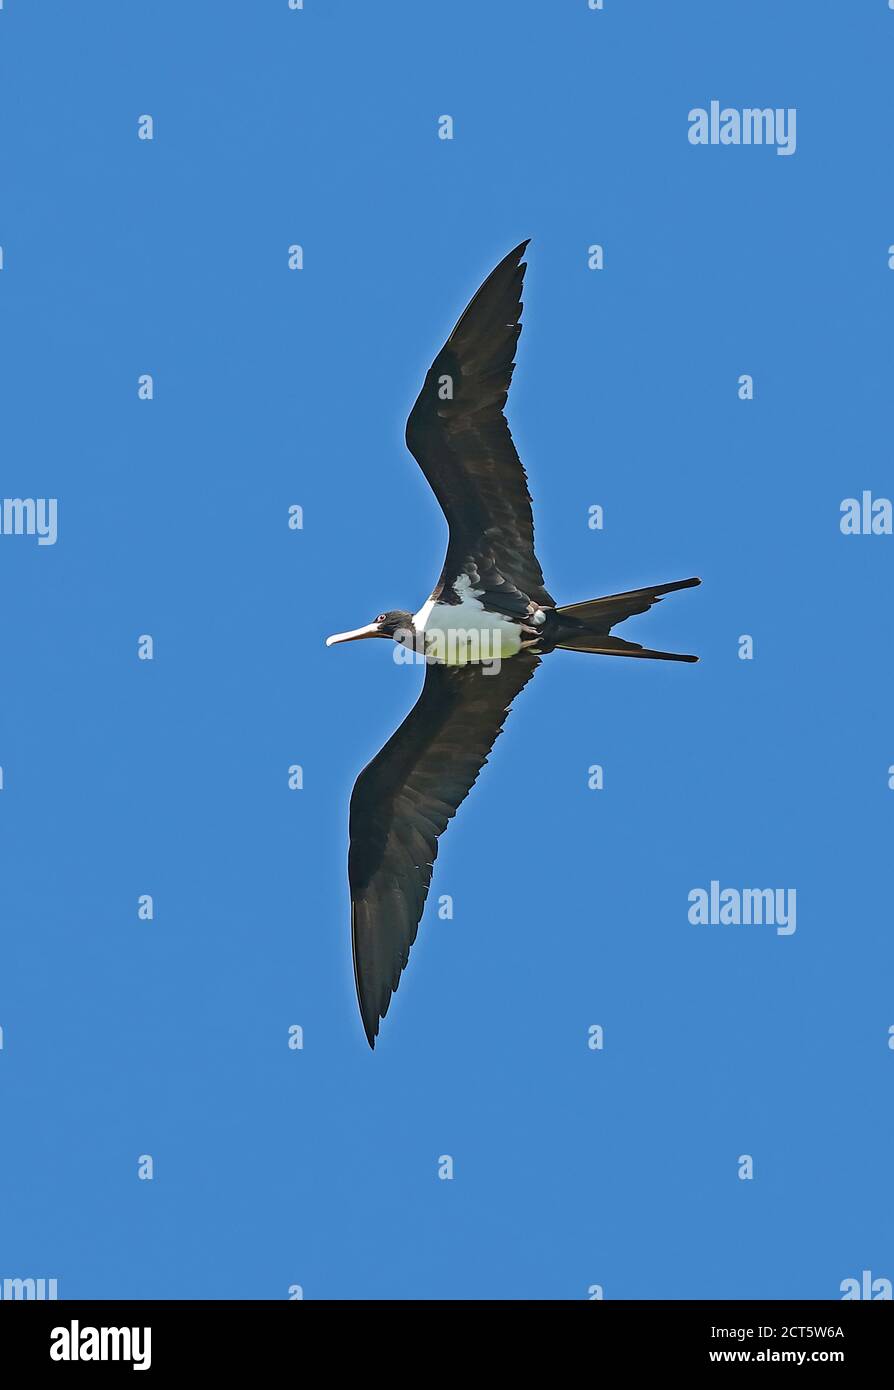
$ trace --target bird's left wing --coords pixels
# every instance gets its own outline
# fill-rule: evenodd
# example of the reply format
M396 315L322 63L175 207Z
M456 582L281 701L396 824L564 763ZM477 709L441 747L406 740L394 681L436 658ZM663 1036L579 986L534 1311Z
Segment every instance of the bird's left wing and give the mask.
M476 780L505 721L511 702L535 672L540 658L523 652L488 670L478 664L457 666L429 663L421 696L403 723L358 778L351 798L349 872L352 906L352 932L355 978L364 1028L371 1047L407 962L429 889L438 838Z
M503 412L514 368L515 349L519 337L525 264L521 259L528 243L524 241L501 261L477 291L430 368L407 423L406 441L434 492L449 524L448 550L436 592L446 592L446 603L456 602L450 593L457 576L466 575L477 593L486 594L489 607L524 617L530 600L553 607L535 551L532 511L526 476Z

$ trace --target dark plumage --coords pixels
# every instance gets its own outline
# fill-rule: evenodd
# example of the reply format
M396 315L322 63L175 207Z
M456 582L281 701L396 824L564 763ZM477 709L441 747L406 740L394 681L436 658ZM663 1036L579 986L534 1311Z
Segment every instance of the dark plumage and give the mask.
M534 527L527 479L503 412L514 367L514 355L521 328L521 294L526 266L519 261L529 243L525 241L508 254L478 290L431 367L407 423L406 441L439 501L449 525L449 543L442 573L434 594L452 603L452 581L474 561L475 588L483 588L483 602L508 614L527 613L530 603L554 606L534 551ZM442 398L449 385L453 399Z
M541 659L523 652L486 677L477 666L427 665L422 695L402 725L359 776L351 798L349 870L352 904L352 940L357 991L364 1027L371 1045L413 945L429 888L440 835L475 782L504 723L512 701L534 673Z
M503 414L520 330L525 241L508 254L478 290L428 372L407 424L406 441L436 495L449 524L448 549L441 575L428 603L416 614L392 609L357 631L335 635L329 642L382 636L426 652L424 690L407 718L358 778L351 798L349 872L355 978L364 1029L371 1047L407 962L429 890L440 835L473 785L505 721L512 701L533 676L542 655L558 648L614 655L694 662L696 657L650 650L610 634L613 625L648 609L665 594L701 582L693 578L559 608L550 595L534 550L532 509L526 476ZM471 626L502 644L500 660L490 664L465 643ZM458 664L450 664L435 640L458 632Z

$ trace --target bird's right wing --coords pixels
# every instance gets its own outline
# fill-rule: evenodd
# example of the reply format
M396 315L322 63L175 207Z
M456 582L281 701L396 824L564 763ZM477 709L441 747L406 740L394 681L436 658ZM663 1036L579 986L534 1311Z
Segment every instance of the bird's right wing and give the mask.
M524 615L528 600L553 606L535 550L531 502L525 473L503 412L513 371L522 307L521 296L525 267L522 257L528 242L521 243L500 262L477 291L430 368L407 423L406 441L434 492L449 524L448 550L439 586L450 586L464 573L477 591L491 597L490 607Z
M394 735L359 776L351 798L349 872L352 906L353 957L358 997L365 1032L371 1047L408 959L429 889L438 838L472 787L504 723L512 701L535 672L540 658L523 652L488 669L479 664L457 666L429 663L419 700Z

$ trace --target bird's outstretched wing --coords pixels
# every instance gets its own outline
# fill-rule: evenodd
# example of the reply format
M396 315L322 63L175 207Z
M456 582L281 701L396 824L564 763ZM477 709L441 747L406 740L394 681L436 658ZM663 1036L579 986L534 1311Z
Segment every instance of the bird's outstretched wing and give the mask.
M355 978L364 1028L371 1047L407 962L429 889L438 838L476 780L503 725L511 703L536 670L540 658L522 652L487 672L482 665L453 666L431 663L427 667L422 693L407 718L358 778L351 798L349 872L352 906L352 932Z
M467 574L487 606L520 616L527 611L527 599L553 606L534 548L532 511L526 476L503 412L514 367L515 348L520 333L526 240L504 258L478 290L432 365L407 423L406 441L433 490L449 524L449 548L436 594L448 603L455 602L452 586L458 575Z

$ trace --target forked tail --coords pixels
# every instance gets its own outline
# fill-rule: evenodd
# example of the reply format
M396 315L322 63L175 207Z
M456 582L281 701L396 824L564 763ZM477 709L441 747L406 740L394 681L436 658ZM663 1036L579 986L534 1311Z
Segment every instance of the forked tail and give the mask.
M555 629L549 636L551 645L562 649L641 658L694 662L698 660L698 656L653 650L611 635L611 628L627 618L647 611L667 593L699 585L700 578L692 578L608 596L555 609Z

